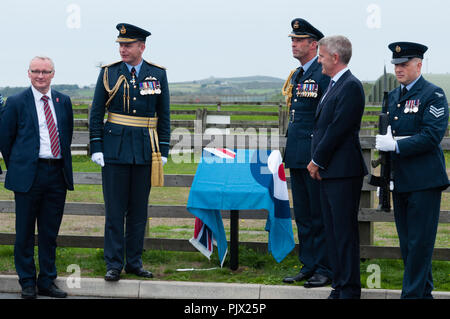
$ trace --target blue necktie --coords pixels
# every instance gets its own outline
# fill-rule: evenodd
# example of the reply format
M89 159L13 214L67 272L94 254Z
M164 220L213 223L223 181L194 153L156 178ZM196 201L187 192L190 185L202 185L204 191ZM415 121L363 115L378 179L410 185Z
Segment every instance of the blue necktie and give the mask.
M325 97L331 89L333 86L335 82L332 80L331 80L329 85L320 102L322 102L323 101Z

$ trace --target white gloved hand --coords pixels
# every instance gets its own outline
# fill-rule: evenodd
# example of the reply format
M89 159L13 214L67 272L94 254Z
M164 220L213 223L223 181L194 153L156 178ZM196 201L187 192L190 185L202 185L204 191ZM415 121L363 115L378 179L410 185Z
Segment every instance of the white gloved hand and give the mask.
M390 151L395 151L397 143L394 139L391 132L391 126L389 125L387 129L387 134L383 135L376 135L376 142L375 146L378 150L387 152Z
M92 154L91 158L93 162L101 166L102 167L104 167L104 156L102 152L97 152Z
M162 156L161 158L163 166L166 164L168 159L167 158L167 157Z

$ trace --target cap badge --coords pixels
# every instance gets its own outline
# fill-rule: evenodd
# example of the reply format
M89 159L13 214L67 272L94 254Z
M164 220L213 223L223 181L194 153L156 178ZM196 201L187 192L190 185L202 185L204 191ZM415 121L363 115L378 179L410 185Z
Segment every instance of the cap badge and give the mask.
M399 53L401 52L401 47L397 45L395 49L396 52Z
M294 25L293 26L294 29L298 29L300 26L300 25L299 21L295 21Z
M126 29L122 24L122 28L120 30L121 35L122 34L126 34Z

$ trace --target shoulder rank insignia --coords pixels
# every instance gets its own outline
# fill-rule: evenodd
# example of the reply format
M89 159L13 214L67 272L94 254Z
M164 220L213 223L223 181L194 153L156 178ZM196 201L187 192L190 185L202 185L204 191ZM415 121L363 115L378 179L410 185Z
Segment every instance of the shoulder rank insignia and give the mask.
M166 68L162 66L156 64L148 61L146 60L144 60L145 62L153 66L157 67L161 69L166 70Z
M123 61L117 61L109 64L103 65L102 64L101 68L109 67L119 63Z

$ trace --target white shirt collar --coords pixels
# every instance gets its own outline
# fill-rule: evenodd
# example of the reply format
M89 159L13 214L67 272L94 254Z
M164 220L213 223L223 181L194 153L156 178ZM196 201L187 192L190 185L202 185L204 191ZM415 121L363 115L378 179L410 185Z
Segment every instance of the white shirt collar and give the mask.
M333 80L335 84L339 79L345 72L349 70L348 66L347 68L346 66L345 68L338 72L332 79L332 82Z
M32 92L35 99L35 101L40 101L41 99L44 95L31 85ZM51 100L52 100L51 89L51 87L48 92L45 95Z

